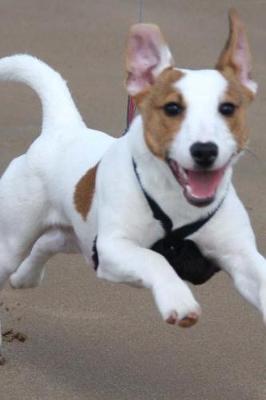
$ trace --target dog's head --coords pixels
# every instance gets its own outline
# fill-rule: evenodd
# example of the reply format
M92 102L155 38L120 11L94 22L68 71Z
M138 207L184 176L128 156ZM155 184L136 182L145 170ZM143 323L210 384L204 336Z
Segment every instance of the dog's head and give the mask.
M235 10L229 11L230 31L229 37L216 65L215 69L201 70L185 70L174 67L172 55L157 26L146 24L137 24L132 27L129 36L127 50L127 79L126 84L129 94L133 96L143 119L144 135L148 147L153 154L167 162L170 169L183 189L188 202L197 206L207 205L212 202L227 170L236 156L245 148L248 138L246 122L246 109L248 105L255 96L257 85L251 78L251 68L249 48L243 24L240 20Z

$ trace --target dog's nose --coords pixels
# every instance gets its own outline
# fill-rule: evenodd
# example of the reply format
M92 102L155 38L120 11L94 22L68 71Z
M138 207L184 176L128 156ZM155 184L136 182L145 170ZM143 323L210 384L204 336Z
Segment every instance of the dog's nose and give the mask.
M218 147L215 143L211 142L195 142L190 148L191 155L195 162L197 166L207 168L212 166L216 159L218 154Z

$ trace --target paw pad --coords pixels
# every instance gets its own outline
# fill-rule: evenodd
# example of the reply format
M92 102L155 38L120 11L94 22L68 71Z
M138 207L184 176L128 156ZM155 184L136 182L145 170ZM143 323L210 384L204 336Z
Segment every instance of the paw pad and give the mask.
M199 315L196 313L190 313L182 319L180 320L178 320L178 316L176 312L172 312L171 314L166 320L167 323L173 325L177 323L178 323L179 326L185 328L190 327L196 324L199 318Z

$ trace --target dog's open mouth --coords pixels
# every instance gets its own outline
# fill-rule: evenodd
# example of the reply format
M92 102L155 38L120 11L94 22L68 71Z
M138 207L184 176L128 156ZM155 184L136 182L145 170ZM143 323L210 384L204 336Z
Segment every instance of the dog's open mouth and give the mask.
M226 168L228 164L223 167L219 169L213 170L190 170L184 169L178 165L179 164L175 161L169 158L168 163L175 177L179 183L182 187L187 201L193 205L200 207L201 206L205 206L211 203L215 198L216 193L224 175Z

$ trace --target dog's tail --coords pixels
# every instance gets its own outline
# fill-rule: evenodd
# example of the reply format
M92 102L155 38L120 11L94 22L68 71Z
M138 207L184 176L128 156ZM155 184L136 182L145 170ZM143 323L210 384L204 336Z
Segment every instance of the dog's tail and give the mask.
M61 126L77 124L84 124L71 96L71 95L66 83L61 76L61 75L54 70L45 63L38 59L32 56L24 54L20 54L0 59L0 80L7 80L21 82L26 84L36 91L40 98L42 104L43 114L43 132L49 131L49 128L55 128Z

